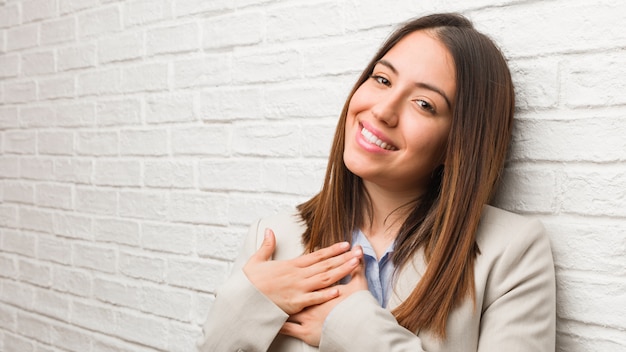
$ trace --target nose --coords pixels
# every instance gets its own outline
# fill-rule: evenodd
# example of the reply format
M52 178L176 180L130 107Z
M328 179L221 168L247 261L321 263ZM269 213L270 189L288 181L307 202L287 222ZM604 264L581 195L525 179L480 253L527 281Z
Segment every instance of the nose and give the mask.
M400 113L401 105L401 97L394 95L390 93L383 96L372 106L371 111L374 117L387 125L391 127L395 127L397 125Z

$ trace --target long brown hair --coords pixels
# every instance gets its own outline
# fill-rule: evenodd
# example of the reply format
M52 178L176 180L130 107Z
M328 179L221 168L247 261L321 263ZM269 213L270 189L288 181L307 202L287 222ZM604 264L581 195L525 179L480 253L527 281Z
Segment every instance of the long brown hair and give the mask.
M408 21L390 36L367 66L354 86L342 110L335 134L322 190L310 200L297 207L307 227L302 240L308 252L340 241L351 240L352 231L363 224L364 208L371 205L360 178L349 171L343 161L346 117L349 103L354 93L370 76L376 63L400 40L414 31L427 30L445 45L453 58L456 72L456 91L444 165L434 171L429 190L411 205L412 209L398 232L392 259L397 271L407 264L418 250L423 250L428 265L424 275L406 300L392 311L400 325L414 332L426 328L441 338L445 338L447 319L451 311L465 299L474 299L474 261L479 252L475 239L475 235L484 205L489 202L503 166L510 140L514 107L514 90L507 64L501 52L489 38L477 31L469 20L458 14L435 14Z

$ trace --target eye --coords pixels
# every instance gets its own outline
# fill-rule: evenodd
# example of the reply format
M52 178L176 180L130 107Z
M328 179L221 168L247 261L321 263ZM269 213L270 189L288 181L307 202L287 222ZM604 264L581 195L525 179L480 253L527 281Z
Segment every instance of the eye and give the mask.
M390 86L391 84L391 83L387 78L377 75L372 75L369 77L373 79L378 83L386 86Z
M422 99L419 99L415 100L416 104L422 109L432 114L435 114L436 112L434 106L427 101Z

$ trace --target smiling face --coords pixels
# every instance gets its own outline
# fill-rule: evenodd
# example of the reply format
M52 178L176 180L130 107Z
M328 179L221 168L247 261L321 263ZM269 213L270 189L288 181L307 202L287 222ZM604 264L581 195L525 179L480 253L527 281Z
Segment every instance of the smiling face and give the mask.
M452 116L456 85L453 59L447 49L431 32L420 30L407 35L388 51L375 65L370 77L356 90L349 103L345 129L344 163L350 171L363 179L366 186L373 184L390 191L401 192L407 196L416 197L422 194L428 186L433 170L444 161L445 149Z

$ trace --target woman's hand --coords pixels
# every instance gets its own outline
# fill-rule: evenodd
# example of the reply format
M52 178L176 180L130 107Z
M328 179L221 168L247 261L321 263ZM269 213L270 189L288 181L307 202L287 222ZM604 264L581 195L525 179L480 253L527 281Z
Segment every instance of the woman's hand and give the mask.
M339 291L339 295L335 298L324 303L317 305L308 307L298 313L291 315L288 320L281 329L279 333L299 339L312 346L319 346L324 322L331 311L336 305L355 292L368 289L367 282L364 271L364 266L362 263L352 272L350 282L344 285L339 285L335 286Z
M349 251L350 245L345 241L290 260L276 261L270 259L275 249L276 243L273 231L267 228L262 245L251 257L243 268L244 273L255 287L285 312L290 315L300 312L307 307L324 303L336 297L340 294L339 290L332 286L341 279L352 272L358 265L363 253L360 248Z

